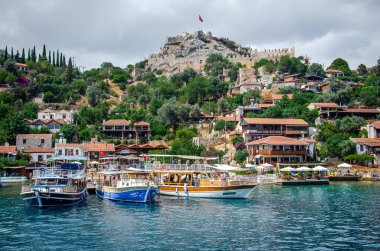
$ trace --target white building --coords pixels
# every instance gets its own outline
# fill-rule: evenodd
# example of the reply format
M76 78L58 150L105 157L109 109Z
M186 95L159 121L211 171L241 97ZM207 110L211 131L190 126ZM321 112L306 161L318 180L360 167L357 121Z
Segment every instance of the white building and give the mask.
M66 122L67 123L73 123L74 118L74 114L78 111L72 109L70 110L58 109L54 109L51 107L49 107L38 112L38 119L43 120L62 120Z

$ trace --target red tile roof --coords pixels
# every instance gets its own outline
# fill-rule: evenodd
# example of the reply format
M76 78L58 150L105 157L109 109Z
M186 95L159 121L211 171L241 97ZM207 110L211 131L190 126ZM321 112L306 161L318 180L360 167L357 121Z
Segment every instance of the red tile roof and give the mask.
M151 125L147 122L142 121L135 123L135 126L147 126Z
M380 138L351 138L352 141L356 143L362 144L374 147L379 147L380 145Z
M328 69L327 68L326 73L344 73L342 71L333 69Z
M294 98L293 97L293 94L272 94L271 96L272 100L280 100L285 96L286 96L290 99Z
M78 148L83 147L83 144L69 143L57 143L56 146L58 148Z
M53 134L19 134L18 133L17 138L52 138L53 136Z
M3 154L7 154L9 153L14 155L17 154L16 146L0 146L0 153Z
M380 111L376 109L360 108L347 108L340 112L345 113L368 113L375 114L380 113Z
M259 104L257 105L261 108L268 108L276 105L272 103L273 104Z
M307 143L314 143L317 141L315 139L303 138L305 139L300 139L303 141Z
M372 126L377 129L380 129L380 121L376 121L372 123L371 126Z
M280 136L270 136L264 138L252 141L246 144L247 145L260 145L264 144L269 145L308 145L307 143L301 140Z
M22 151L25 153L53 153L55 152L54 148L26 148Z
M233 116L229 116L225 117L221 116L217 118L219 119L217 120L223 120L229 122L239 122L239 119L237 117Z
M102 143L85 143L84 146L85 150L89 152L97 152L101 151L106 152L113 152L115 151L115 147L114 144Z
M109 120L102 123L103 126L129 126L131 122L127 120L123 119L116 119L112 120Z
M243 121L245 121L249 124L267 124L274 125L272 124L281 125L291 125L308 126L309 124L305 121L302 119L291 119L273 118L244 118Z
M310 103L310 105L314 105L315 107L322 108L339 108L340 106L338 104L334 103Z
M44 124L54 124L55 121L55 124L60 124L62 125L67 123L63 120L59 119L46 120L40 119L35 119L33 120L29 119L25 119L25 121L29 124L34 124L39 121L40 121Z

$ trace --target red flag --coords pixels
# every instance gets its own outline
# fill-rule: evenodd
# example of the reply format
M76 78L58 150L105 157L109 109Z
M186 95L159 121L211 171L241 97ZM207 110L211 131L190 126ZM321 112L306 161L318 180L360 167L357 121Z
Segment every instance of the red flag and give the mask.
M203 22L203 20L201 16L199 14L199 21L202 22Z
M100 153L100 157L105 157L106 155L106 153L102 151L98 152Z
M71 150L70 155L70 156L74 156L74 154L73 150Z

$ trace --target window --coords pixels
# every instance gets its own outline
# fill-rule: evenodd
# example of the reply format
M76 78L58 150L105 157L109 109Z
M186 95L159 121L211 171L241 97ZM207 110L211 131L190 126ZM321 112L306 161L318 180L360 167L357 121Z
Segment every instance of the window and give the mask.
M26 144L26 139L23 139L23 144Z
M43 161L43 155L38 155L38 161Z
M41 144L44 144L45 143L45 139L41 139Z
M61 115L63 116L63 119L66 119L66 114Z
M58 151L58 155L62 155L62 149L59 149Z
M54 116L52 115L50 115L50 119L54 119Z
M44 114L42 117L44 120L46 118Z
M363 152L364 150L364 146L362 145L360 145L360 151Z
M79 155L79 150L77 148L75 152L76 152L76 155Z

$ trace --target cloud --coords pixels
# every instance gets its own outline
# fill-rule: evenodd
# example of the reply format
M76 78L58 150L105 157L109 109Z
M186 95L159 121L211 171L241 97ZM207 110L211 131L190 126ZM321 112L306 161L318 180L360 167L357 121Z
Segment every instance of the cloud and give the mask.
M323 63L327 67L332 60L338 57L345 58L353 69L359 64L374 65L380 56L379 29L380 17L379 13L380 2L375 0L347 1L309 0L305 1L289 0L285 1L265 0L248 1L220 0L207 1L163 0L157 1L133 0L93 1L75 0L48 0L18 1L4 0L0 12L0 47L11 46L18 49L35 46L40 49L44 43L51 50L60 49L67 57L75 56L77 64L89 67L98 67L103 61L109 61L117 65L122 66L142 60L152 53L158 52L168 36L201 29L212 32L215 36L228 37L243 45L266 49L295 47L297 55L309 55L313 62ZM201 25L198 20L199 13L205 21Z

